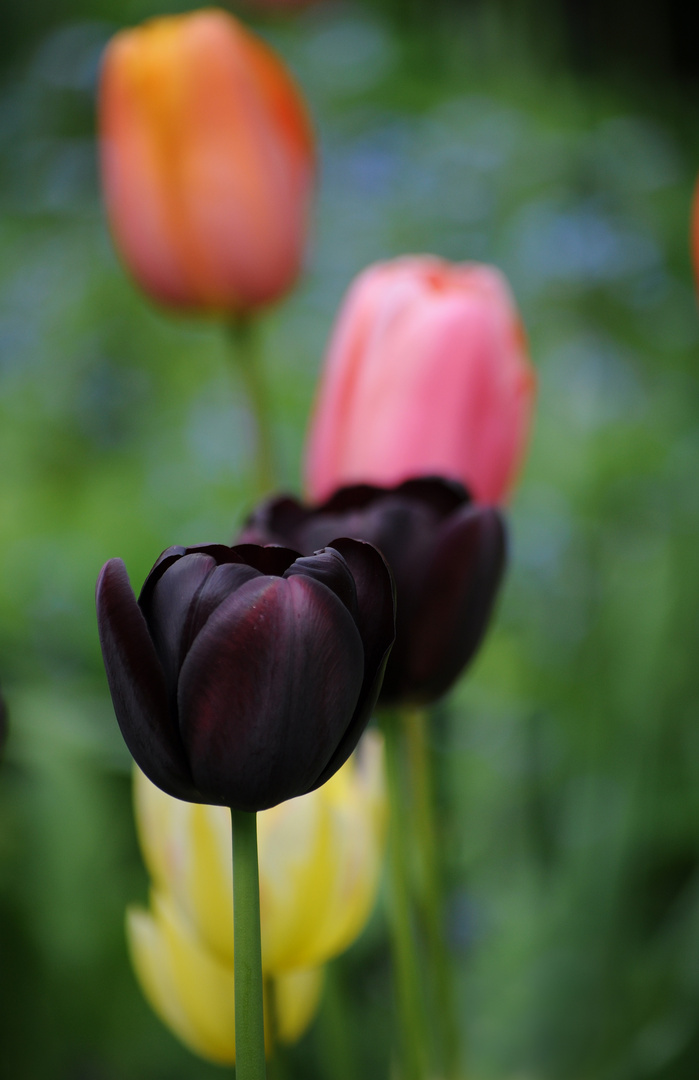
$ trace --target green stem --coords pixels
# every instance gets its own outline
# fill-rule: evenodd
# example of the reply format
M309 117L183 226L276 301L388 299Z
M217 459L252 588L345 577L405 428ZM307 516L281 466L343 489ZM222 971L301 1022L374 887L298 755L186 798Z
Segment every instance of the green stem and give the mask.
M233 357L240 377L243 383L255 426L255 465L258 494L266 494L275 488L275 460L269 397L265 381L261 355L257 346L254 319L242 316L229 324L229 336L233 343Z
M263 997L263 980L262 976L256 814L231 809L233 842L234 942L236 1080L266 1080Z
M424 1080L428 1071L428 1035L425 1025L425 1014L418 945L411 915L410 894L410 876L407 821L409 812L404 795L405 789L403 773L401 715L384 714L382 721L386 750L386 765L389 806L389 921L395 972L397 1000L401 1032L402 1080Z
M434 799L427 733L427 715L424 709L405 709L403 716L403 723L406 734L410 775L410 788L414 812L415 838L419 862L418 899L427 939L430 967L436 1007L436 1021L440 1036L439 1041L442 1049L444 1074L447 1080L455 1080L460 1074L460 1041L454 997L454 985L443 930L443 890L437 850L437 832L435 824Z

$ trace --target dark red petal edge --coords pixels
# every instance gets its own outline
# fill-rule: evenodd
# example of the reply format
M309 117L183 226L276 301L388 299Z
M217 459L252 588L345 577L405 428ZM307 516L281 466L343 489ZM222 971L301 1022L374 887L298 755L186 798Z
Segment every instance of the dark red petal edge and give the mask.
M143 615L132 590L122 559L112 559L101 569L96 588L97 619L101 647L110 690L118 723L128 748L140 768L153 782L168 794L190 801L202 801L194 786L182 743L169 711L165 678Z
M139 606L144 610L149 603L151 595L155 586L166 569L183 556L187 549L180 545L174 545L164 550L158 558L149 572L141 589L138 599Z

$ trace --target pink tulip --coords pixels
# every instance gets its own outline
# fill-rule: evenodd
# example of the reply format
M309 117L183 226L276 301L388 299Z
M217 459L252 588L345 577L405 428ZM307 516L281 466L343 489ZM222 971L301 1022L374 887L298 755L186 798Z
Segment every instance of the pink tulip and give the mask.
M524 455L535 390L535 376L527 354L525 334L507 282L496 268L473 263L452 264L431 256L410 256L371 266L358 277L347 294L331 338L309 434L306 458L306 487L312 501L323 501L340 486L358 483L393 486L412 476L438 475L461 481L479 502L499 504L511 490Z
M202 312L245 313L279 298L294 285L302 263L315 170L313 138L304 103L289 72L271 49L227 12L211 8L188 14L158 18L116 35L105 51L99 88L100 150L104 195L111 229L120 254L142 288L160 303Z

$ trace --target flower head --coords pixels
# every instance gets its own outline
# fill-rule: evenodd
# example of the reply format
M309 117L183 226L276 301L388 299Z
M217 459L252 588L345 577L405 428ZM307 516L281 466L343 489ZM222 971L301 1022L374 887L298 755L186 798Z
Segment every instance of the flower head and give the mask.
M388 661L380 698L383 704L426 703L439 697L448 689L473 656L485 632L504 569L506 550L505 524L499 510L474 504L461 484L437 478L417 478L391 489L359 484L338 490L331 498L317 506L305 506L287 495L263 502L248 519L239 542L288 544L302 551L310 551L339 533L359 538L379 547L391 568L396 586L396 641Z
M104 54L99 91L100 153L105 204L116 246L138 283L154 300L180 308L225 313L247 312L277 299L291 288L300 270L315 172L312 134L304 103L289 73L274 52L230 14L213 7L192 13L150 20L138 28L122 31L113 38Z
M431 256L401 258L369 267L357 278L347 294L330 341L308 439L305 470L307 491L313 501L324 501L339 487L361 483L391 486L416 476L441 476L460 481L480 503L499 504L510 492L525 450L536 381L527 355L524 331L506 280L495 268L477 264L451 264Z
M112 559L102 569L96 589L98 624L104 661L118 722L134 759L154 783L175 797L256 811L305 793L325 782L346 761L361 736L379 692L386 660L394 637L394 603L391 576L381 555L369 544L341 538L332 546L304 558L288 548L210 545L170 548L157 559L136 602L122 560Z

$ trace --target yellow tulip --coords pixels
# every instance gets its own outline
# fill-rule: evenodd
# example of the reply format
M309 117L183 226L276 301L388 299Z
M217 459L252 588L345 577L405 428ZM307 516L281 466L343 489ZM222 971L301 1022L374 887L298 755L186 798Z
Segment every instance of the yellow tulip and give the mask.
M210 1061L221 1064L235 1063L234 968L203 945L195 930L182 914L172 896L154 891L151 898L151 911L131 907L127 913L127 931L133 965L145 996L158 1016L191 1050ZM311 1021L318 1006L323 980L323 968L315 968L282 973L272 978L274 998L276 1039L289 1044L299 1038Z
M322 788L258 814L258 834L263 972L274 993L276 1036L282 1041L295 1041L310 1023L320 998L323 963L349 946L365 925L376 896L381 865L386 809L383 775L383 748L380 736L373 732L365 735L356 754ZM146 997L160 1017L191 1049L212 1061L227 1063L234 1061L232 872L230 815L226 808L183 802L166 795L136 769L134 783L136 822L143 855L154 885L150 911L130 909L126 922L133 964Z

